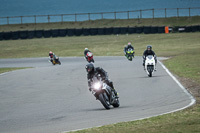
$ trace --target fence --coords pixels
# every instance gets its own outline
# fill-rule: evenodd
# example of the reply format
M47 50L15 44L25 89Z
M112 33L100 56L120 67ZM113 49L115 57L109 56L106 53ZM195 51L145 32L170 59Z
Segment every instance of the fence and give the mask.
M69 14L65 14L47 15L42 15L24 16L20 16L4 17L0 17L0 25L18 24L35 23L35 24L40 23L60 22L62 23L65 22L69 21L71 22L96 20L99 19L122 19L149 18L163 18L174 17L189 16L187 17L194 16L199 16L200 14L200 7L193 7L191 8L172 8L152 9L138 10L128 11L110 12L90 13Z

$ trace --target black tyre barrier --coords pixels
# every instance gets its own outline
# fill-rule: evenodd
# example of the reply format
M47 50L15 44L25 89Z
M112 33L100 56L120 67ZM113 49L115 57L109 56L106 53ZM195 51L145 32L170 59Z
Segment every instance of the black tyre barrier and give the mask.
M96 28L91 28L90 30L90 34L93 35L97 35L98 33L98 29Z
M120 30L120 34L127 34L128 32L128 28L126 27L121 27Z
M199 31L199 25L195 25L197 26L191 26L191 30L192 32L196 32Z
M113 28L112 27L110 28L104 28L105 34L105 35L109 35L113 34Z
M3 37L4 40L8 40L11 39L12 35L11 37L11 32L4 32Z
M83 29L83 35L86 36L90 35L90 29Z
M136 33L143 33L143 27L136 27Z
M28 31L20 31L19 34L19 38L22 39L27 39L28 37Z
M113 34L120 34L120 28L113 28Z
M148 34L151 33L151 26L145 26L144 29L144 34Z
M59 36L61 37L65 37L67 34L67 29L60 29L59 32Z
M43 31L43 36L46 38L48 38L52 36L51 31L52 30L47 30Z
M51 36L54 37L58 37L59 35L59 30L57 29L52 29L51 32Z
M165 26L161 26L159 27L158 28L158 33L165 33Z
M76 35L77 29L69 29L68 28L67 33L68 36L72 36ZM79 36L78 33L77 36ZM81 33L80 36L82 33L81 31ZM82 32L82 29L81 30Z
M35 37L38 38L42 38L43 36L43 30L36 30L35 33Z
M134 27L129 27L128 29L128 33L131 34L136 33L136 28Z
M104 28L99 28L98 31L98 35L105 35L105 33Z
M73 35L79 36L83 34L83 29L75 29L75 34ZM69 32L69 31L68 30L68 32Z
M188 32L192 32L192 30L191 26L186 26L186 27L185 31Z
M158 27L154 26L152 26L151 29L151 33L156 34L154 33L158 33Z
M19 31L14 31L16 32L12 32L11 35L13 37L10 37L14 40L20 39L19 38Z
M181 33L186 31L186 27L185 26L181 26L179 27L177 26L173 28L173 32L180 32Z
M0 33L0 40L3 40L3 33Z
M35 31L28 31L27 36L28 34L28 39L31 39L35 37Z

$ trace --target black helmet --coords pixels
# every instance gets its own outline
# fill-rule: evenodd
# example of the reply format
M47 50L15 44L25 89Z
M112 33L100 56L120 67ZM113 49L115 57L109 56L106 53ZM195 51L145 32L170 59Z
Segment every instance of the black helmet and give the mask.
M151 51L152 50L152 46L150 45L148 45L147 48L148 52L150 50Z
M85 68L86 68L86 70L88 73L94 70L94 65L92 63L88 63L90 64L87 64Z

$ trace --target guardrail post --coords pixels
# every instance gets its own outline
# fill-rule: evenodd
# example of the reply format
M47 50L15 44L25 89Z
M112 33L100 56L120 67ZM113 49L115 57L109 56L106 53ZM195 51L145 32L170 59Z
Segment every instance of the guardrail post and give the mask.
M189 9L189 18L190 16L190 7Z
M88 13L88 19L90 22L90 13Z
M116 21L116 12L114 12L114 15Z
M101 13L101 17L103 20L103 13Z
M129 11L127 12L128 18L129 20Z
M61 16L61 21L63 24L63 13Z
M142 10L140 10L140 18L142 18Z
M167 12L165 7L165 19L167 16Z
M77 14L75 14L75 22L77 22Z
M35 25L36 23L36 15L34 16L35 18Z
M48 14L48 24L50 21L50 16Z
M153 18L154 20L154 9L152 9Z
M20 16L21 18L21 25L23 23L22 16Z
M179 8L177 8L177 17L179 17Z
M7 23L9 26L9 17L7 17Z

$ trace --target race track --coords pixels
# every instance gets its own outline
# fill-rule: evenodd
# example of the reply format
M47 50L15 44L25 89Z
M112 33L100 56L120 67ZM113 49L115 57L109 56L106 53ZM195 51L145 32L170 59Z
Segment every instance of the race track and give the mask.
M11 59L0 59L0 67L35 67L33 68L13 71L0 75L0 133L54 133L98 126L125 121L135 120L171 112L185 107L192 104L195 100L187 93L174 81L160 64L157 65L157 73L156 71L151 79L144 71L142 65L142 57L137 57L131 62L124 57L94 57L95 61L95 66L99 66L108 72L110 78L114 83L115 89L119 92L120 100L120 107L115 109L105 110L99 101L95 100L95 97L88 91L85 66L87 64L83 57L71 57L67 58L60 58L62 65L58 65L54 66L48 62L48 58Z

